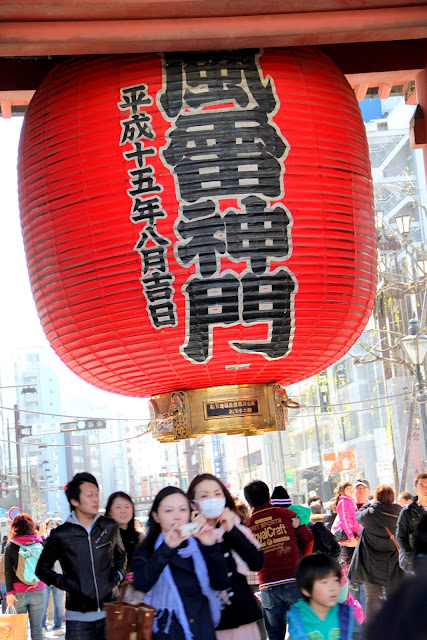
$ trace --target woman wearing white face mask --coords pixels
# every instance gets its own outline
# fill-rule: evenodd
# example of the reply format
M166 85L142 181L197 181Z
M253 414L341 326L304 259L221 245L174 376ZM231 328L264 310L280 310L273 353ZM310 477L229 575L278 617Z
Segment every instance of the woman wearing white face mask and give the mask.
M260 607L247 582L246 575L251 571L258 571L262 568L264 559L260 546L248 528L242 525L232 497L221 481L211 474L202 474L195 477L190 484L187 495L192 504L193 509L204 516L211 525L217 527L218 539L222 546L228 569L231 587L224 595L225 606L222 612L221 620L216 632L217 640L260 640L260 634L256 621L262 618Z

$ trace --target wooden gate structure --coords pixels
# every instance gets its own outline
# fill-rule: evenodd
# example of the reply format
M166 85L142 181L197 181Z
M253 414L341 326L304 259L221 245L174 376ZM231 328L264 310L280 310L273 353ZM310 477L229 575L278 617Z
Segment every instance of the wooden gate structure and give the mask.
M318 46L337 63L354 89L358 101L368 96L385 98L391 95L403 95L408 103L418 105L412 124L412 145L426 150L427 134L425 114L427 110L427 4L421 0L255 0L250 3L243 0L0 0L0 114L6 118L24 111L37 87L50 68L65 56L120 53L164 51L212 50L261 47Z

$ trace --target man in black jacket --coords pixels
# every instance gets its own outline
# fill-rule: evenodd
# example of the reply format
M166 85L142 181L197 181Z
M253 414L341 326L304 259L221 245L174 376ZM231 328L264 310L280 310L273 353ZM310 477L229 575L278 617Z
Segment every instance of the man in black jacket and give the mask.
M105 613L102 607L103 603L111 601L113 588L124 578L123 573L126 562L126 555L122 542L118 526L112 519L99 514L99 494L98 483L93 475L85 472L76 474L66 487L66 493L71 509L71 514L65 523L51 532L36 568L36 574L45 583L66 591L66 640L105 640ZM54 572L53 566L58 559L64 574Z
M414 488L416 494L410 503L405 507L401 511L397 525L396 538L400 547L399 562L401 568L408 572L414 572L414 541L416 530L422 517L427 511L427 472L422 472L417 475L414 481Z

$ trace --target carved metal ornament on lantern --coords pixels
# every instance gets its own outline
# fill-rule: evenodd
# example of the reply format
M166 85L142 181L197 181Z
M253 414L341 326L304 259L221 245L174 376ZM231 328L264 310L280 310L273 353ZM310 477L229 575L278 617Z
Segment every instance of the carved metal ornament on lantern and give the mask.
M182 390L168 394L161 394L150 399L150 430L159 441L168 442L179 439L217 433L257 435L274 430L284 430L286 426L288 407L300 406L288 399L286 391L278 384L260 384L258 385L246 385L224 386L191 390Z
M357 339L370 316L376 289L376 246L370 165L364 126L354 92L334 63L315 48L80 57L60 64L49 73L31 101L23 127L18 168L21 222L33 295L43 328L55 352L79 376L102 389L130 396L153 397L158 411L156 437L165 438L172 413L174 426L168 437L191 437L199 432L231 432L282 428L283 418L274 409L274 384L289 385L320 372L343 356ZM206 410L210 400L224 404L258 399L257 411L225 414L220 407ZM254 407L234 404L227 410Z

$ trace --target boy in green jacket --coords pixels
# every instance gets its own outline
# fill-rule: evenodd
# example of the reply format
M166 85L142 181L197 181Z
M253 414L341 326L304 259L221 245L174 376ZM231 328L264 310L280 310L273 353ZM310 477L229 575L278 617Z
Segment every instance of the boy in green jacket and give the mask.
M288 616L290 640L352 640L353 624L353 616L350 605L337 604L340 588L341 567L336 560L324 554L313 554L305 557L299 562L296 573L297 585L304 597L291 606Z

